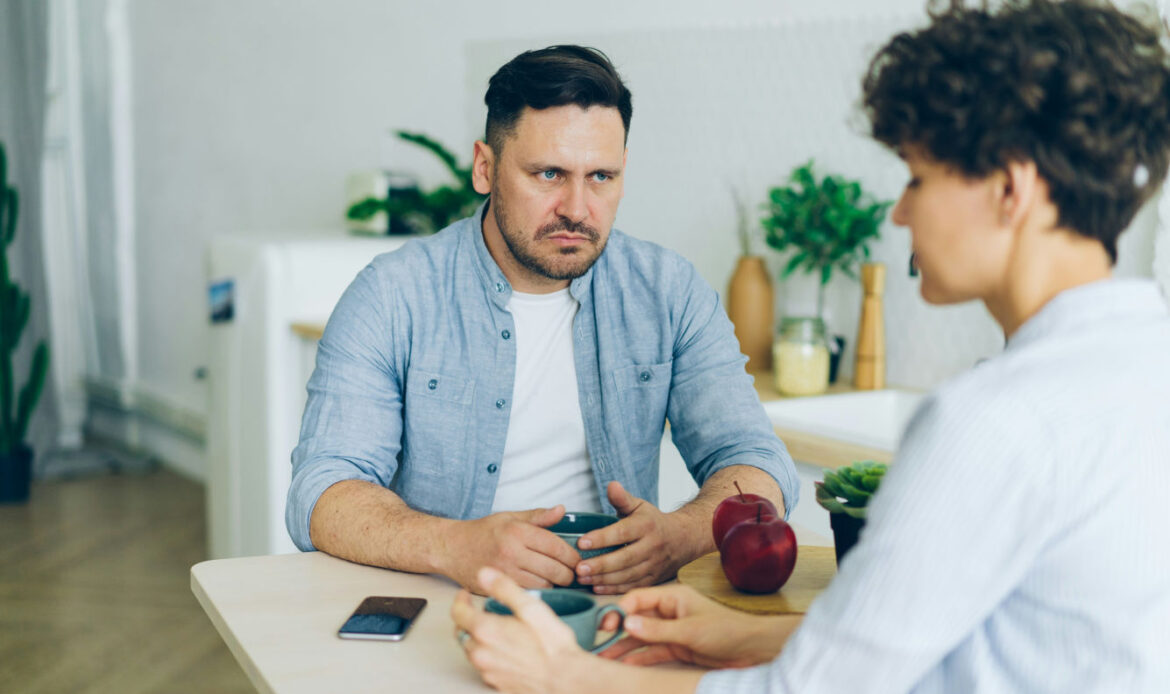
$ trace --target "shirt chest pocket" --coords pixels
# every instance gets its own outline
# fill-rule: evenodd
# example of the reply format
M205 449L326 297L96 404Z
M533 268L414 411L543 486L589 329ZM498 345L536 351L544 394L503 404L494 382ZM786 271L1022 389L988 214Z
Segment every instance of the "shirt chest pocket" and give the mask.
M430 510L433 505L450 503L446 496L462 487L459 481L472 472L466 456L476 428L471 420L471 410L476 381L466 374L450 371L443 372L412 368L407 374L403 413L402 460L393 486L396 491L415 502L420 510ZM453 509L448 508L445 515L449 515Z
M652 462L656 457L659 450L669 398L672 373L672 361L653 364L635 364L615 370L612 375L618 396L623 423L623 430L632 461L635 465Z

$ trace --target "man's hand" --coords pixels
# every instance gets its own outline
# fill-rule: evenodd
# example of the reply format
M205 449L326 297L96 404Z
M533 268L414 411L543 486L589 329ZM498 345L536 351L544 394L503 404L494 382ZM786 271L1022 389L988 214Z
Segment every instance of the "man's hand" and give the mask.
M559 505L551 509L496 513L482 518L458 523L451 539L446 541L444 564L442 572L470 590L482 594L485 590L477 583L476 574L481 567L488 566L496 568L525 588L544 588L572 583L575 568L580 560L579 554L563 540L545 529L559 521L564 516L564 507Z
M718 605L687 586L672 585L634 591L623 597L618 604L628 613L623 626L629 635L602 653L603 657L637 665L650 665L666 662L682 662L710 668L748 667L769 661L777 656L787 637L800 621L800 616L764 617L750 615ZM616 619L607 621L607 626L616 626Z
M580 550L627 544L611 552L583 561L576 566L578 581L593 588L595 593L604 594L624 593L635 587L653 585L672 578L680 567L695 558L685 527L651 504L628 493L618 481L608 484L607 491L609 499L622 518L619 522L584 535L577 543Z

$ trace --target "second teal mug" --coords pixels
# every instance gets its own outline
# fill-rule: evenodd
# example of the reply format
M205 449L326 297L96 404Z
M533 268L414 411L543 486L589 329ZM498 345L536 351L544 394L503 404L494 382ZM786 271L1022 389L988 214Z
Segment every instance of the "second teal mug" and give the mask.
M538 597L550 607L556 615L572 629L580 646L593 653L599 653L612 645L619 639L625 616L624 612L617 604L599 605L589 594L563 589L528 590L528 592ZM611 612L618 614L620 619L614 634L601 644L594 645L604 617ZM501 615L512 615L511 609L494 599L488 599L485 605L485 611Z

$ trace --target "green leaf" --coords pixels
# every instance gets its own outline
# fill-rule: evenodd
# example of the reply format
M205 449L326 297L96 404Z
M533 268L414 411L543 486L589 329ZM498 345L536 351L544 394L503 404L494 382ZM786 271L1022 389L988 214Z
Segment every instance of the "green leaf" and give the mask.
M420 133L413 133L401 130L396 132L400 139L422 147L433 153L444 165L457 181L466 186L471 186L470 168L465 170L459 167L455 155L440 143L424 134Z
M867 474L862 477L861 483L864 490L871 493L875 492L882 478L882 476L878 474Z
M822 483L827 492L837 497L845 497L844 491L841 487L841 480L839 476L827 472Z
M378 213L386 210L387 202L385 198L367 197L349 206L346 215L348 219L359 221L364 221L372 218Z
M831 513L846 513L846 507L833 495L824 489L824 485L819 482L814 482L816 489L815 494L816 502Z
M23 442L31 416L33 410L42 392L45 381L49 363L48 346L42 341L38 345L34 353L29 379L19 393L12 441L18 444Z
M842 483L841 486L845 493L843 496L849 504L858 507L867 505L871 494L850 484Z
M2 236L4 246L11 245L16 235L16 229L19 206L19 198L17 192L14 188L9 187L4 192L5 199L4 210L4 215L0 229Z
M852 507L846 506L842 509L844 513L856 519L865 520L867 513L867 507Z
M782 272L785 277L790 276L807 257L805 253L797 253L786 263Z

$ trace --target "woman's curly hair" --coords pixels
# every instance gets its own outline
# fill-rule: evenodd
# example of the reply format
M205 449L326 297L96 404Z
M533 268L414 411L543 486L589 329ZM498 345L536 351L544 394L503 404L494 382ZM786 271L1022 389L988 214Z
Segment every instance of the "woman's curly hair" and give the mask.
M863 104L875 139L893 148L920 146L928 156L972 178L981 178L1013 161L1033 161L1048 185L1059 214L1058 224L1100 241L1116 262L1116 239L1164 179L1170 154L1170 67L1162 28L1156 21L1144 22L1112 7L1089 0L1010 0L995 10L964 7L960 0L952 0L947 8L931 11L932 22L926 29L897 35L873 57L863 81Z

